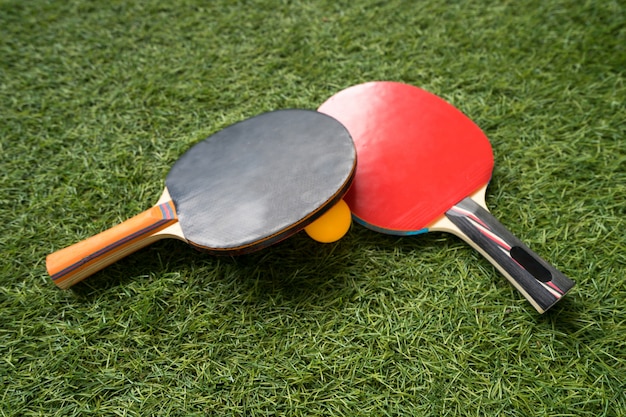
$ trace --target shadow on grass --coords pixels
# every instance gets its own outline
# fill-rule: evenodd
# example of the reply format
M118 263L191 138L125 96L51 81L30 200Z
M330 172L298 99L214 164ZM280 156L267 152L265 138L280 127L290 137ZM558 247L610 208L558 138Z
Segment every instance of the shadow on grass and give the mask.
M370 255L383 256L387 253L403 256L429 246L438 247L434 241L441 238L436 235L423 235L418 238L392 236L376 233L354 224L351 231L338 242L327 244L315 242L302 232L272 246L250 254L235 256L216 256L201 252L182 242L174 240L163 240L134 253L71 287L71 291L80 299L87 301L113 288L132 285L140 287L150 285L160 280L169 280L171 284L190 286L200 291L211 291L211 286L230 285L233 292L229 295L242 297L250 301L255 298L278 295L296 302L302 302L304 298L320 296L333 297L329 292L340 292L353 281L362 279L363 264L370 261Z
M367 282L378 278L377 274L389 274L380 281L388 281L430 279L431 275L418 269L422 263L433 268L448 268L448 272L455 273L455 252L465 246L455 236L439 233L402 237L379 234L354 224L352 230L340 241L330 244L321 244L312 240L303 232L270 247L250 254L233 257L209 255L196 250L184 243L174 240L161 241L132 254L72 287L77 302L89 303L96 299L114 297L112 293L127 292L138 295L149 292L180 291L195 299L210 298L212 305L240 303L269 312L278 307L290 310L307 310L307 306L332 305L343 309L356 299L356 294L367 289L374 291L380 284ZM502 308L512 303L523 305L536 323L550 326L566 335L579 332L579 303L575 296L575 290L544 314L540 315L519 296L512 300L502 300ZM483 263L486 271L494 271L488 279L498 280L497 285L500 289L508 284L488 261L477 255L478 262ZM413 269L401 269L408 263L413 263Z

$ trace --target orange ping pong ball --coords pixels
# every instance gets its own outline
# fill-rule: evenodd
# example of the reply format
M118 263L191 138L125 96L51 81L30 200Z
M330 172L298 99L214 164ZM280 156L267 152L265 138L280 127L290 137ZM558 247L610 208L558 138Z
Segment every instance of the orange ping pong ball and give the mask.
M306 233L313 239L322 243L329 243L337 241L345 235L349 229L351 224L351 212L345 200L341 200L319 218L305 228Z

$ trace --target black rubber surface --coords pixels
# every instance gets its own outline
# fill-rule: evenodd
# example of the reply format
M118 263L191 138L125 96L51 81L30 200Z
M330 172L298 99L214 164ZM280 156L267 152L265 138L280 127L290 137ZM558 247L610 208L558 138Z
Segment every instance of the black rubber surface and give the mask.
M311 110L288 109L261 114L228 127L192 147L173 166L166 179L166 185L174 202L183 232L190 244L210 252L231 254L250 252L264 247L298 232L338 201L347 190L352 180L356 162L356 153L351 137L345 128L333 118Z

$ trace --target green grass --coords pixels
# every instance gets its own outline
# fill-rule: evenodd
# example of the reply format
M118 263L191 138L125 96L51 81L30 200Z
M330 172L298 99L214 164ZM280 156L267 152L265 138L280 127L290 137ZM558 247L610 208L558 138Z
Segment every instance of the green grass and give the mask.
M623 1L535 0L507 1L201 1L197 0L125 2L115 1L0 0L0 241L0 416L202 416L207 415L372 416L626 416L626 6ZM232 259L203 255L178 242L160 242L125 259L67 291L58 290L46 275L45 255L98 232L149 207L157 199L169 166L193 143L231 123L268 110L291 107L313 108L344 87L370 80L396 80L420 86L447 99L475 120L491 138L497 162L487 201L495 215L532 248L578 282L573 292L549 312L541 316L480 256L455 237L439 234L400 238L380 235L357 226L337 244L319 245L300 235L264 251Z

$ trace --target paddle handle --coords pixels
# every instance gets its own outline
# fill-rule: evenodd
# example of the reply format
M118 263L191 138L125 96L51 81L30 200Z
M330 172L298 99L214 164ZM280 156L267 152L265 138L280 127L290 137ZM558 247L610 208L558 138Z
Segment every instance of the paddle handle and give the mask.
M48 255L46 259L46 267L54 283L62 289L66 289L129 254L146 246L158 238L155 233L177 222L176 212L172 201L168 201L151 208L107 230L87 239Z
M517 238L488 211L472 199L468 197L447 211L445 215L460 231L459 236L485 256L526 298L540 313L545 312L563 297L576 283L540 257Z

